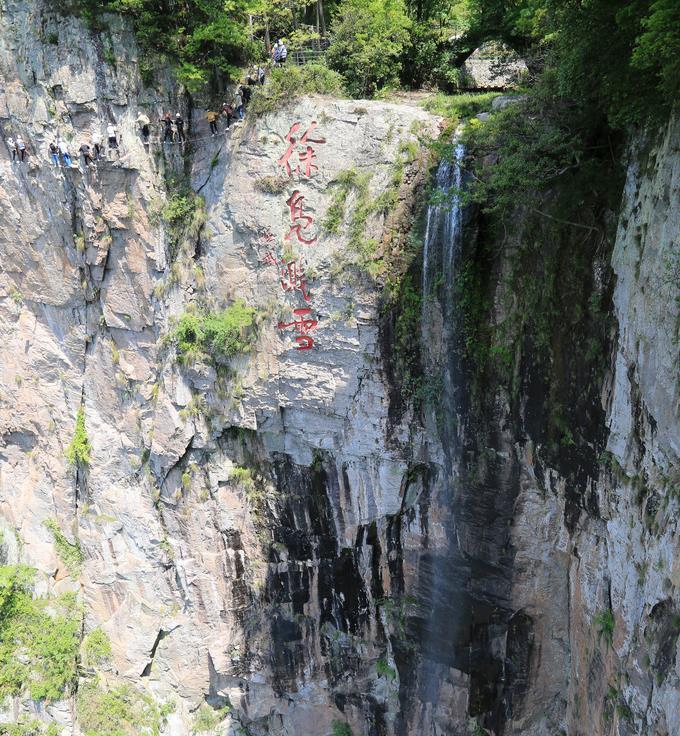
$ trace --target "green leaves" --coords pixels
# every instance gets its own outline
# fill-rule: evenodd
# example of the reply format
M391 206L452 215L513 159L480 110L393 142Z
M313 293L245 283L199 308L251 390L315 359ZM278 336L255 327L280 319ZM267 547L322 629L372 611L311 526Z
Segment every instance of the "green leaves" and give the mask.
M344 75L349 93L355 97L372 97L380 88L398 85L402 66L402 54L409 45L411 22L407 15L403 0L342 0L334 17L332 25L332 42L327 55L328 65Z
M241 301L237 301L221 312L186 312L181 317L170 336L176 347L180 361L187 362L204 357L217 361L224 360L234 355L249 351L255 340L255 329L256 309L247 306Z
M23 566L0 566L0 698L29 692L33 699L57 700L69 693L76 680L76 666L81 620L81 612L73 594L65 594L56 599L32 599L30 587L33 571Z
M66 456L70 465L88 466L90 461L91 446L86 433L84 409L81 407L78 411L76 418L76 424L74 434L72 439L66 450Z

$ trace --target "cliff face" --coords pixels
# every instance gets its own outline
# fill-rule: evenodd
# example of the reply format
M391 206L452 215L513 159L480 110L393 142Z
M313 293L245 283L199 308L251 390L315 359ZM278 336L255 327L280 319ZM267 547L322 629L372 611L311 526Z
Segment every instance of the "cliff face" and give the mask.
M579 367L579 351L561 335L560 402L573 404L573 439L555 442L546 428L549 396L539 349L523 336L516 353L515 395L489 381L480 400L459 341L461 299L455 284L460 264L476 247L480 224L466 215L452 225L449 208L428 212L427 261L411 263L409 276L427 292L413 325L386 298L408 266L408 242L416 242L429 161L423 142L438 136L439 120L410 105L309 98L211 137L205 117L159 72L151 88L141 84L133 35L115 16L98 35L36 3L7 2L0 31L1 136L24 136L30 153L25 164L0 154L0 551L3 564L36 567L35 594L51 597L73 590L82 604L84 636L100 628L111 642L112 654L90 663L83 649L78 693L45 706L23 692L6 701L2 719L13 723L29 712L71 734L80 734L91 682L114 693L126 683L130 702L175 703L164 731L181 736L199 727L221 733L330 734L335 720L349 723L355 734L469 734L471 714L495 734L671 734L679 732L678 488L678 123L670 124L653 149L633 148L621 213L598 213L620 221L613 251L588 240L581 300L598 293L617 321L598 338L612 355L603 375ZM190 144L142 143L136 119L180 109L189 123ZM511 242L487 276L493 325L513 313ZM233 340L238 350L200 350L202 329L234 304L251 309ZM121 146L88 170L75 152L110 123L116 124ZM398 369L405 361L421 365L422 410L416 410ZM78 164L68 169L51 168L47 146L60 133ZM88 462L67 460L81 413L90 450ZM462 236L452 247L451 226Z
M495 732L519 734L673 734L680 728L678 690L678 496L678 165L678 121L673 119L664 129L631 145L619 212L606 209L595 197L580 200L583 211L592 215L592 226L536 220L526 214L494 262L484 255L485 230L473 221L464 234L463 255L489 272L483 286L492 306L487 319L510 357L510 379L480 378L469 366L465 375L474 396L460 401L464 447L468 450L458 508L458 527L475 529L486 512L496 525L496 533L481 558L501 568L504 586L485 586L484 596L493 594L496 616L483 624L488 637L495 635L495 671L490 679L473 667L472 694L478 678L488 697L476 707ZM537 324L526 311L526 304L544 299L522 293L531 288L551 294L547 320ZM522 260L522 247L538 240L540 255ZM481 553L477 538L469 547L474 558Z
M179 104L168 81L143 91L136 69L133 38L111 18L105 41L116 51L115 67L104 62L102 42L73 20L52 18L40 5L8 4L2 44L5 137L21 134L29 144L27 163L2 158L2 467L0 474L5 562L27 564L40 570L39 591L77 590L83 603L85 633L99 626L111 640L113 656L98 675L110 688L123 679L161 701L176 700L169 727L173 734L188 733L200 702L235 706L227 724L249 726L253 732L328 732L333 718L383 731L396 714L396 686L385 616L377 601L390 599L394 547L402 542L387 521L400 512L412 452L407 421L388 428L388 405L378 340L380 288L366 269L389 260L408 230L402 215L424 183L425 161L417 138L437 136L437 120L414 107L315 99L237 126L226 135L210 136L202 110L182 111L191 121L191 144L144 147L135 122L140 111L155 119ZM257 340L251 350L219 363L195 353L181 363L172 344L163 339L182 316L217 313L238 299L255 310ZM117 126L121 147L88 171L76 150L110 122ZM67 571L45 521L52 519L70 544L78 539L83 559L79 576ZM81 407L91 448L89 464L69 465L66 457ZM51 168L46 146L59 132L78 163L70 169ZM55 715L70 733L76 728L68 702ZM35 707L23 699L13 704L13 716ZM186 206L189 210L178 224L171 208ZM205 199L202 204L188 193L188 184Z

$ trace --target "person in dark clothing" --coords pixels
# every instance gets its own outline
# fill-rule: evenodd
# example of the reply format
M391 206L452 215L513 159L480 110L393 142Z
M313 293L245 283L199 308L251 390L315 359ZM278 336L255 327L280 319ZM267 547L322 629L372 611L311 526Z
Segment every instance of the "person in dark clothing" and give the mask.
M164 118L161 119L161 121L164 125L164 134L163 141L164 143L168 141L173 142L174 138L173 131L173 122L170 113L167 113Z
M226 118L227 123L226 123L228 130L234 117L234 110L232 106L224 102L222 108L222 113Z
M94 161L91 154L91 150L89 144L83 143L80 147L80 151L83 156L84 160L86 166L94 165Z
M180 113L178 112L175 118L175 125L177 134L178 142L182 143L186 140L184 132L184 121Z
M92 144L95 155L94 157L96 161L100 158L102 150L102 137L101 133L96 129L92 136Z
M245 109L248 105L252 94L252 89L248 86L241 86L241 92L243 100L243 105Z
M52 161L55 167L61 168L61 164L59 158L59 149L55 141L49 144L49 150Z

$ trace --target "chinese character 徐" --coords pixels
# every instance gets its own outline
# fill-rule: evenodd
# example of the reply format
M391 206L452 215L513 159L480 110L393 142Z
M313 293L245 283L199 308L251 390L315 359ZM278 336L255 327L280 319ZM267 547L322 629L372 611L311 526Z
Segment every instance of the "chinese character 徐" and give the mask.
M307 230L314 223L314 218L303 213L303 204L305 197L297 190L295 190L285 204L289 205L291 225L289 232L285 237L286 242L290 240L293 234L296 235L298 242L306 245L310 245L317 241L317 235L308 239L304 237L303 232Z
M297 345L297 350L307 350L312 348L314 344L313 338L306 333L317 328L318 321L308 317L312 310L308 308L295 309L293 313L296 318L290 323L278 322L278 329L281 330L293 327L298 334L295 338Z
M310 302L311 298L307 290L307 286L304 271L299 263L294 259L288 262L282 262L281 277L281 285L283 290L288 292L293 291L300 291L305 301Z
M299 152L299 161L305 165L302 171L299 164L295 170L307 177L311 177L314 170L318 170L318 167L312 162L316 155L312 146L308 145L310 143L325 144L325 139L315 139L310 136L318 124L314 120L308 129L299 140L295 136L300 128L302 123L298 122L293 124L284 139L288 144L287 150L277 162L278 166L285 168L286 175L290 176L292 172L290 159L298 146L303 147L303 151Z

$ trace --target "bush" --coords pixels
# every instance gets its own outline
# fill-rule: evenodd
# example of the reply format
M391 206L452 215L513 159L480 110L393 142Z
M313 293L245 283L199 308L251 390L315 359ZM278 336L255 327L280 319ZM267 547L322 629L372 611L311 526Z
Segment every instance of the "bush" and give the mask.
M327 60L330 67L341 73L346 81L348 92L355 97L372 97L382 87L398 86L402 68L402 54L409 45L411 23L407 15L403 0L342 0L334 16L331 33L332 42L327 53Z
M316 94L343 97L345 93L343 78L336 72L321 64L310 64L299 66L292 65L285 68L278 68L273 70L268 83L263 86L258 86L253 94L249 109L256 114L261 114L279 109L298 100L302 96L308 94Z
M494 92L480 93L463 93L451 95L440 93L425 100L423 106L426 110L449 120L454 125L463 119L472 117L482 112L489 110L492 101L500 93Z
M66 451L66 456L70 465L85 466L89 465L90 459L91 446L86 433L84 409L81 407L77 412L75 429L73 437Z
M185 312L171 333L170 338L175 345L181 361L185 362L205 356L215 361L227 359L239 353L249 352L255 340L255 329L256 309L247 306L241 301L236 301L223 311L215 313L195 312Z
M615 625L614 613L608 609L600 612L594 617L594 624L598 630L598 641L603 638L608 648L612 644Z
M158 736L166 721L167 716L173 709L172 704L160 705L150 696L138 691L127 685L104 689L97 679L89 682L81 682L78 689L76 709L80 728L85 736Z
M178 189L172 193L161 211L161 217L167 226L170 243L171 259L175 256L179 247L184 240L197 237L206 219L205 207L203 198L184 186L179 185L176 181L170 180L167 185L169 190L176 186Z
M192 730L193 733L204 733L213 731L218 727L220 723L231 711L231 706L228 705L216 711L206 703L202 703L196 714Z
M60 699L71 692L75 684L77 672L76 666L81 622L81 615L73 594L65 594L55 599L32 599L31 584L34 571L22 566L0 566L0 698L19 695L28 692L33 699L53 701Z
M244 0L230 0L229 4L220 0L192 0L179 4L164 0L52 0L52 5L62 13L73 14L81 18L94 30L104 30L106 12L118 13L131 19L141 51L148 56L161 55L172 60L177 67L179 80L192 92L199 90L209 81L215 83L224 78L238 79L239 67L248 62L256 51L254 45L248 38L248 25L247 4Z
M338 720L334 720L332 723L332 736L353 736L352 730L348 723Z
M84 664L96 667L107 663L112 658L112 649L110 640L107 634L100 628L96 628L86 636L82 647Z
M78 578L84 558L80 545L77 539L74 543L69 542L54 519L48 519L43 523L51 533L53 537L54 544L57 554L66 567L71 577L75 579Z

